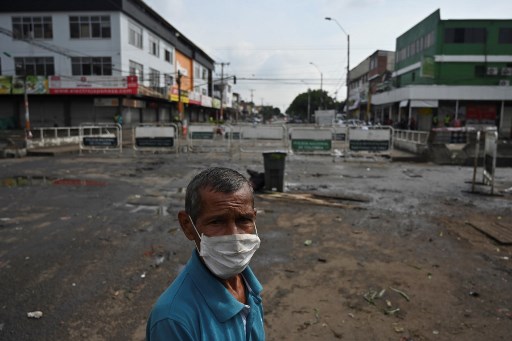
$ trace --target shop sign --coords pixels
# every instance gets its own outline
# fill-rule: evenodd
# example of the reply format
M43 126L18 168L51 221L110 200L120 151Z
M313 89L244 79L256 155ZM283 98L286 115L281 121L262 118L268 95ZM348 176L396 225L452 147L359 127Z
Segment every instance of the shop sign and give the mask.
M305 139L295 140L296 139L292 140L292 149L295 151L329 151L331 150L332 142L331 140L319 140Z
M118 98L106 97L101 97L99 98L94 98L94 106L99 107L115 107L119 106L119 100Z
M135 108L145 108L146 106L144 101L132 99L124 98L122 100L122 104L124 107Z
M105 76L50 76L48 82L49 94L92 95L125 95L129 94L136 95L138 92L138 82L136 76L119 77Z

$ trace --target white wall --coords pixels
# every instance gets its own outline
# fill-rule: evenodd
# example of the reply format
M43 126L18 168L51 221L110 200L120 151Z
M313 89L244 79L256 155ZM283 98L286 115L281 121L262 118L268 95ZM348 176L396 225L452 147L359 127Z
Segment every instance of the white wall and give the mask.
M143 50L128 43L128 24L130 19L121 12L81 12L61 13L27 12L25 13L6 13L0 14L0 26L12 31L11 16L39 16L48 15L52 17L53 33L53 39L40 41L63 49L68 54L79 57L97 56L112 58L113 76L129 75L129 61L132 60L144 66L144 85L149 86L149 67L160 71L161 86L165 86L164 81L164 73L175 75L175 48L160 38L160 55L157 57L149 53L149 30L143 26ZM3 34L0 34L0 56L2 64L2 74L7 75L15 75L14 57L42 56L54 57L55 73L59 75L71 75L71 61L69 57L21 41L17 41ZM92 15L100 15L110 15L111 21L111 39L70 39L69 16ZM172 64L165 61L165 48L172 52ZM6 57L2 52L8 52L13 58Z
M144 79L143 85L149 86L149 69L151 68L159 71L160 75L161 87L166 86L163 82L165 73L173 75L173 83L175 83L175 63L175 51L174 47L160 37L160 53L159 58L149 53L149 39L150 35L157 36L147 28L142 26L141 24L128 17L124 14L121 14L120 21L120 33L121 57L121 69L128 74L130 60L143 65ZM143 45L142 49L134 46L128 43L129 33L129 23L131 22L142 28L143 40ZM165 61L165 49L169 49L171 51L172 55L171 63Z

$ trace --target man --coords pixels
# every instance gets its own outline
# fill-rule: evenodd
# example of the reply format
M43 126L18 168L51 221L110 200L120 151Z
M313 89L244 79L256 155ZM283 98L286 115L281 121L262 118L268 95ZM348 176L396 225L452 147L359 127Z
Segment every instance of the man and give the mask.
M256 229L253 190L249 181L236 171L225 168L209 168L196 175L189 184L186 191L185 209L178 213L179 222L186 237L195 243L195 249L186 266L166 291L162 294L153 308L147 323L146 336L148 341L159 340L264 340L263 312L260 294L262 287L248 266L249 261L260 244Z

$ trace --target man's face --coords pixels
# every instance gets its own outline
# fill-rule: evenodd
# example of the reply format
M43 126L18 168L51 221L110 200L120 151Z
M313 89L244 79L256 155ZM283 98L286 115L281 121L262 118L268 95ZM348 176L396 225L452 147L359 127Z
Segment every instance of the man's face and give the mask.
M203 233L208 237L234 234L255 233L255 224L256 212L253 207L253 198L251 190L247 185L233 193L225 193L215 192L208 190L202 190L201 194L202 204L202 208L195 224L198 231L199 235ZM180 213L180 222L187 237L191 240L195 240L197 246L201 245L199 237L195 232L187 216L183 217L186 213Z

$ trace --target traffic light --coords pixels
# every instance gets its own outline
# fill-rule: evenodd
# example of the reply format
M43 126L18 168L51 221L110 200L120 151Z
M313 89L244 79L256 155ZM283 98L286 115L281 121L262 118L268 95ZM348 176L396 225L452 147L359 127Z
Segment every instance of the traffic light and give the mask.
M236 76L233 76L233 81L235 85L236 83Z

